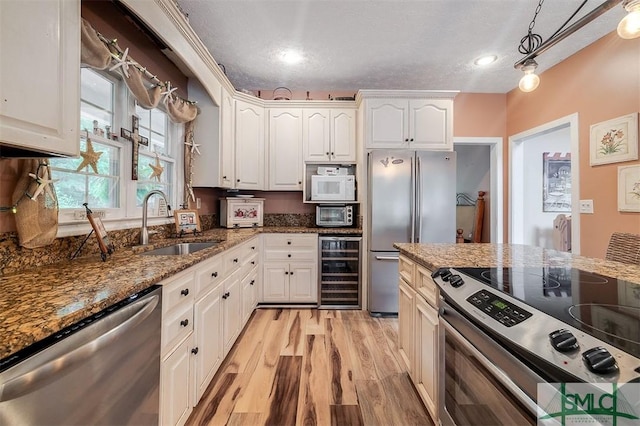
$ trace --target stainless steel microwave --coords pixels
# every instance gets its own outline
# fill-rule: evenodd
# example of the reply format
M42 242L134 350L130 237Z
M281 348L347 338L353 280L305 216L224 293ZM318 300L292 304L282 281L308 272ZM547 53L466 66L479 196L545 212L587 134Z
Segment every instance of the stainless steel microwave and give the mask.
M335 205L325 204L316 206L316 225L323 227L337 227L352 226L354 217L353 209L353 205Z

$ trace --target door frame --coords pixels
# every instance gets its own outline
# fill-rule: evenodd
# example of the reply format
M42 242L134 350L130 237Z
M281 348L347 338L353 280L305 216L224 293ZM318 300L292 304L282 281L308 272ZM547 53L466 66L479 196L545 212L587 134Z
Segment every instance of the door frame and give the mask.
M571 149L571 177L572 193L571 198L572 202L571 217L571 254L580 255L580 197L579 178L580 174L579 165L579 124L578 113L574 113L508 137L509 151L509 243L522 244L524 237L524 198L523 194L524 182L524 141L551 132L563 127L569 126Z
M504 141L502 137L454 137L453 140L454 145L488 145L490 148L490 187L489 191L490 217L490 243L504 243L504 223L503 214L504 196L503 173L503 145Z

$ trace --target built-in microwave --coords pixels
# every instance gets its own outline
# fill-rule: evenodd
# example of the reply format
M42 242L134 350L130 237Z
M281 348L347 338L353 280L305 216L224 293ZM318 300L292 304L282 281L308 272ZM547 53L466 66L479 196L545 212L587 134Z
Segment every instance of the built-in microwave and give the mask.
M316 225L323 227L345 227L353 225L354 213L353 205L343 205L324 204L316 206Z
M355 201L355 175L311 175L311 201Z

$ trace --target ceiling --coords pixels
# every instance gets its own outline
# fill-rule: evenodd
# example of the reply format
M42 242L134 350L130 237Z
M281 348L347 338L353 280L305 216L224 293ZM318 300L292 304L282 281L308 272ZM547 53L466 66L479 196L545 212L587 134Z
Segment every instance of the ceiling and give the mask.
M271 90L283 86L292 90L353 91L360 89L401 89L456 90L471 93L505 93L517 87L522 73L512 66L524 56L517 51L520 40L525 36L538 4L536 0L325 0L177 0L179 6L188 16L189 22L219 64L223 64L228 77L237 90ZM625 13L621 5L617 6L554 46L536 59L539 64L538 74L556 64L615 29ZM550 0L543 4L533 31L546 40L570 17L583 0ZM296 49L303 54L303 61L294 65L283 64L280 57L284 49ZM496 54L499 60L481 68L473 64L474 59L487 54ZM571 23L603 2L590 0Z

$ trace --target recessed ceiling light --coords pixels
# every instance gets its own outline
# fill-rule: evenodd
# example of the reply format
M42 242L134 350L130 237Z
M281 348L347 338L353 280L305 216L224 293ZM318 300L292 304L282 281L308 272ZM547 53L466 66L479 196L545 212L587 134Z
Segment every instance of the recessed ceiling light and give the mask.
M293 65L298 63L302 61L304 59L303 58L302 54L297 51L293 50L284 50L280 55L281 60L285 63Z
M484 56L478 57L478 58L474 60L474 64L478 66L485 66L490 64L494 62L498 59L497 55L486 55Z

